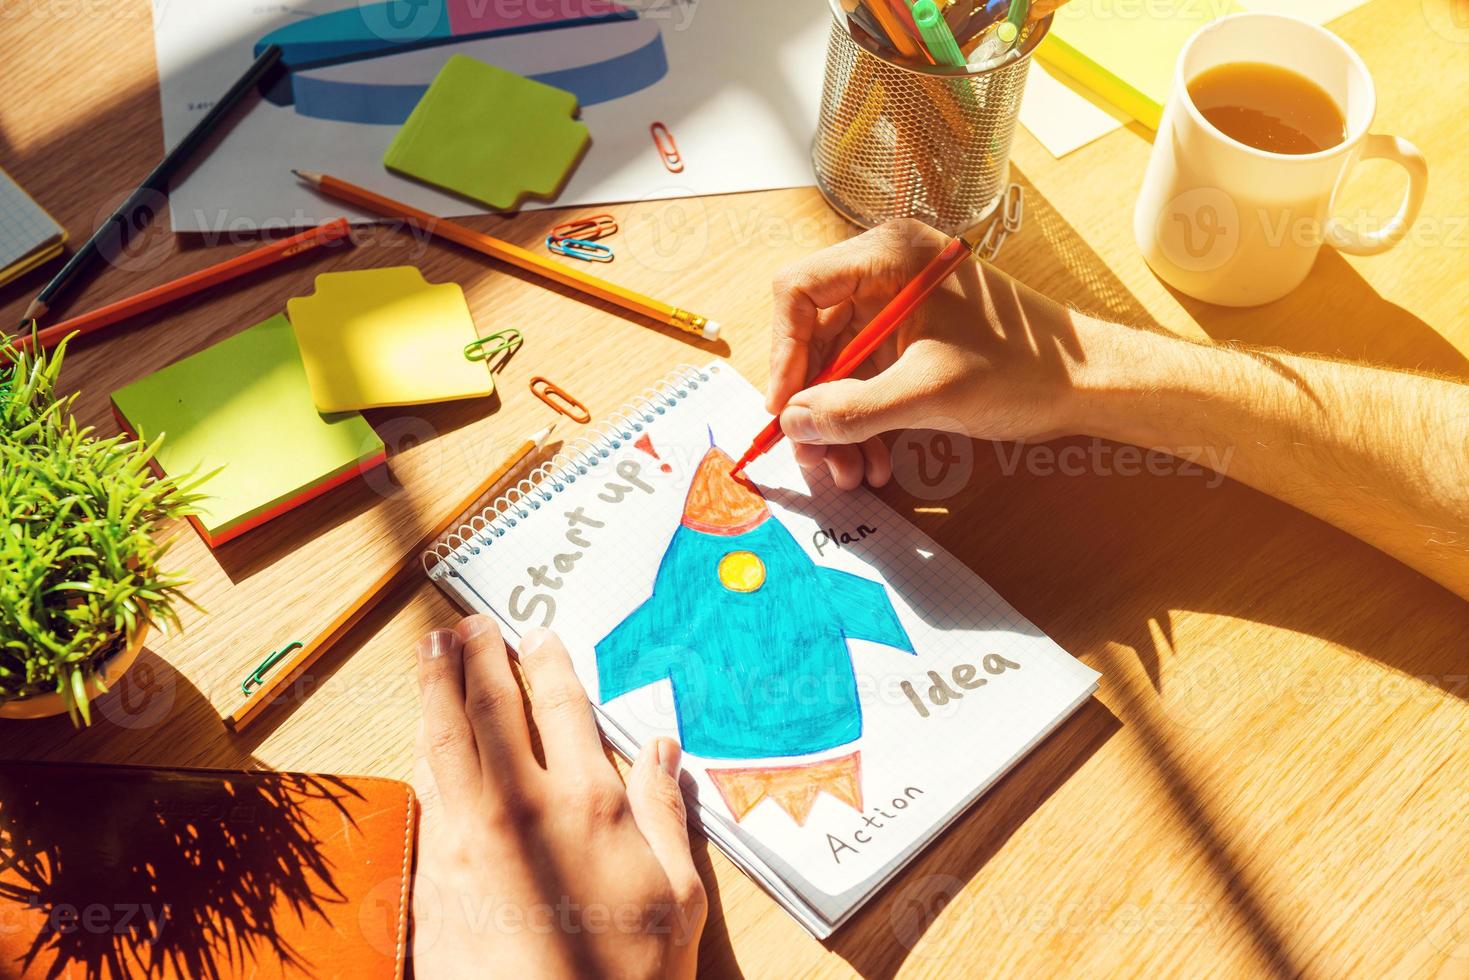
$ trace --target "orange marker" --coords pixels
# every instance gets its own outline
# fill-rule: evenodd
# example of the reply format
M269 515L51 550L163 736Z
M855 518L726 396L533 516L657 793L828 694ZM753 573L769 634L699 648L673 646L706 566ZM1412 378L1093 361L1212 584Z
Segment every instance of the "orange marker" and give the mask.
M976 244L963 235L955 238L911 281L898 292L824 369L811 380L809 387L848 377L887 339L891 336L923 301L966 260L971 258ZM749 448L734 466L732 474L740 475L746 466L778 444L784 436L777 416L758 434Z
M32 334L26 333L16 337L12 344L22 352L35 343L44 348L52 347L71 334L88 334L228 281L235 279L293 256L348 237L350 228L346 218L340 218L279 241L271 243L172 281L72 318Z

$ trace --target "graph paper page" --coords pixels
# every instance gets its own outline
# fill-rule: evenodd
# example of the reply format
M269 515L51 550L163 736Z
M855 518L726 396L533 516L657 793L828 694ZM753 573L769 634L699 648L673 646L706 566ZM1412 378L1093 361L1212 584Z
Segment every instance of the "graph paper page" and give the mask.
M56 240L61 235L61 229L42 208L31 199L26 192L5 173L0 170L0 270L6 269Z
M841 921L1095 689L1097 674L1068 655L957 560L867 491L841 492L821 478L810 484L784 443L748 468L759 494L721 482L719 458L738 457L768 419L757 390L721 361L664 386L660 413L645 407L530 500L431 569L430 575L470 609L497 615L512 639L547 624L563 638L589 695L611 726L635 745L660 734L680 739L703 823L722 845L733 845L807 904L819 935Z

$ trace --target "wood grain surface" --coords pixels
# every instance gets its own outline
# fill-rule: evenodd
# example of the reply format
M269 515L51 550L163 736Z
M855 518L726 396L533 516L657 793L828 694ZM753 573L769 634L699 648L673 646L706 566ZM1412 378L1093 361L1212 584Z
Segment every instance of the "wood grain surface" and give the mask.
M934 500L910 456L883 497L956 554L1067 649L1104 674L1099 696L1022 764L827 944L817 943L704 841L695 842L714 904L701 958L709 976L1343 975L1425 977L1469 974L1469 605L1336 530L1238 485L1189 474L1047 473L1043 460L978 442L962 448L971 474L956 493ZM63 383L81 389L80 415L109 434L108 392L278 312L322 271L406 264L463 285L481 333L519 326L528 342L501 373L499 398L370 415L391 450L391 474L339 490L211 554L186 528L174 555L208 614L186 613L183 635L156 640L83 733L61 720L0 723L0 752L13 757L409 776L418 709L412 648L422 632L454 621L456 608L425 580L388 599L319 664L286 705L237 738L218 719L238 701L240 680L272 649L309 635L550 414L526 389L530 375L547 374L605 418L636 390L678 364L725 355L757 385L767 378L770 279L781 265L854 233L807 189L610 207L623 224L609 278L723 320L728 347L699 345L460 250L379 227L359 230L357 244L276 268L80 345L68 355ZM1022 130L1015 139L1014 178L1026 187L1025 228L1004 247L1000 267L1084 310L1180 332L1469 377L1469 126L1469 17L1451 0L1377 0L1333 25L1364 56L1380 87L1376 130L1410 137L1431 161L1429 194L1416 232L1390 254L1359 260L1324 251L1307 283L1286 299L1256 310L1219 310L1176 295L1151 276L1131 240L1131 207L1149 150L1148 133L1125 129L1057 162ZM161 154L161 131L149 6L141 0L0 2L0 163L81 240ZM258 245L256 233L172 237L163 219L128 257L67 297L57 315L80 312ZM1347 214L1385 215L1401 189L1401 175L1378 164L1363 167L1341 202ZM567 211L469 219L470 224L531 248ZM11 324L54 266L0 289L0 319Z

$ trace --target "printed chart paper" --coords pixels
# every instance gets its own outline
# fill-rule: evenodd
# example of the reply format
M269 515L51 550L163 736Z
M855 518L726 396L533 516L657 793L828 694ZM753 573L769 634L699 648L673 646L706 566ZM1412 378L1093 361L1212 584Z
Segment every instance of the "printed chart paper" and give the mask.
M154 4L154 24L166 145L175 145L243 71L266 41L281 43L289 69L283 80L229 123L222 138L170 194L174 231L208 232L240 227L307 225L342 214L343 207L298 184L290 168L330 173L441 215L477 213L481 206L384 170L383 156L424 91L452 55L467 56L575 93L591 145L553 204L563 206L659 199L812 184L809 154L821 91L829 16L824 6L793 3L753 5L725 0L688 0L622 5L597 0L502 4L479 0L305 0L284 4L239 3L235 0L193 0ZM648 129L655 120L665 122L685 159L682 173L666 171Z

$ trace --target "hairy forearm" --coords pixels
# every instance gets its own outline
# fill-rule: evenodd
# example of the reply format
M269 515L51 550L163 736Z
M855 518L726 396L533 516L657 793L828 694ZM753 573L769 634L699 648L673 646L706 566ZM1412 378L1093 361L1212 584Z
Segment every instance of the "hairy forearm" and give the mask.
M1185 446L1230 477L1276 497L1350 532L1469 599L1469 386L1430 377L1275 352L1206 345L1081 318L1087 356L1074 373L1077 425L1093 435L1182 454Z

